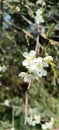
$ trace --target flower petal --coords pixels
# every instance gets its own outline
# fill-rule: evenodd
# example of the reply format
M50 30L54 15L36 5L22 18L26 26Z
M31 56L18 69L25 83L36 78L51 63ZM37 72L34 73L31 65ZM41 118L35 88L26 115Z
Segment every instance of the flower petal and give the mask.
M28 58L29 53L28 52L24 52L23 55L25 58Z

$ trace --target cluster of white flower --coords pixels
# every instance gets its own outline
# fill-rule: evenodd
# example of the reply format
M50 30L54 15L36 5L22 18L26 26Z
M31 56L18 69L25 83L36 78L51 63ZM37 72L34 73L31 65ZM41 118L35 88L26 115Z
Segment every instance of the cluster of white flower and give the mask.
M26 59L22 62L23 66L25 66L27 68L28 72L22 72L18 75L23 78L24 78L24 81L27 82L32 82L30 81L37 79L35 80L39 80L40 77L45 76L47 75L47 71L44 69L49 66L50 63L52 63L53 59L51 56L47 56L43 58L41 57L36 57L36 52L33 50L31 50L30 53L26 52L25 51L23 55Z
M54 122L54 118L52 116L49 122L44 122L46 123L42 124L41 123L41 117L39 113L38 112L37 108L32 109L31 107L28 112L28 116L27 123L31 126L35 126L37 124L41 124L41 129L42 127L42 130L51 130L53 128Z
M42 8L38 9L37 8L35 19L35 23L38 24L45 22L44 21L42 14L43 12Z
M41 118L39 114L38 113L37 109L36 108L34 109L30 109L29 111L29 115L27 121L27 123L31 126L35 126L35 125L40 123Z
M42 130L51 130L53 128L54 122L54 117L53 119L52 117L50 122L46 122L45 124L42 124Z
M2 66L0 66L0 72L5 72L7 69L8 68L4 65Z
M46 5L45 0L37 0L36 4L42 4L40 5L45 6Z

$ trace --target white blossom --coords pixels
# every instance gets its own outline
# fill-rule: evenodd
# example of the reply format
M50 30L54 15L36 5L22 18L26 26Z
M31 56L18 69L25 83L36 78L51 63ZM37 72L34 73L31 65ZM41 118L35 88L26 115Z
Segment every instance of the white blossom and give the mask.
M24 77L28 74L24 72L21 72L19 75L19 76Z
M37 0L36 4L39 5L37 4L42 4L42 6L45 6L46 4L44 0Z
M42 13L42 8L38 9L37 8L35 19L35 23L38 24L45 22L44 21L42 14L43 12Z
M33 50L31 50L30 53L26 52L24 52L23 56L26 58L23 62L24 67L25 66L27 66L31 63L29 62L32 62L36 55L36 52Z
M27 122L30 126L35 126L35 125L40 123L41 118L38 112L37 113L37 109L30 109L29 112L29 114Z
M51 117L51 123L54 124L54 119L55 118Z
M43 67L48 67L49 65L53 60L52 56L47 56L43 58Z
M11 130L15 130L14 126L13 128L12 126Z
M39 113L37 116L35 113L34 118L36 120L36 124L39 124L40 122L41 117L40 117Z
M42 130L47 130L46 124L42 124Z
M16 12L19 12L20 10L21 9L17 6L15 9Z
M4 72L8 69L7 68L4 64L2 67L2 71Z
M24 78L24 81L27 82L31 82L33 80L37 79L38 80L39 79L37 73L29 73L29 74L25 72L22 72L18 75L23 78Z
M50 121L51 122L45 122L45 124L42 124L42 130L51 130L53 127L54 123L54 119L52 117Z
M35 20L36 24L43 23L44 21L43 17L41 15L39 16L35 16Z
M30 53L26 52L23 53L23 56L26 58L30 58L30 60L33 55L35 57L36 56L36 52L33 50L31 50Z
M42 57L37 57L39 58L35 58L30 64L30 70L32 71L36 71L36 72L40 70L43 66L42 65Z
M0 66L0 72L5 72L7 69L8 68L4 65L2 66Z
M39 80L40 77L48 75L47 74L47 72L45 68L50 66L48 65L50 64L54 61L53 60L52 56L47 56L43 58L44 57L36 57L36 53L33 49L32 51L29 52L31 53L25 52L24 51L23 57L24 55L25 59L22 63L24 67L25 66L27 68L27 72L22 72L18 75L24 79L24 81L29 82L31 82L33 80Z
M43 58L43 61L49 63L52 61L53 61L53 60L52 56L47 56Z
M5 105L8 106L9 106L9 100L7 98L4 102Z
M35 126L36 125L36 121L34 120L32 116L30 116L30 118L29 116L27 121L30 126Z

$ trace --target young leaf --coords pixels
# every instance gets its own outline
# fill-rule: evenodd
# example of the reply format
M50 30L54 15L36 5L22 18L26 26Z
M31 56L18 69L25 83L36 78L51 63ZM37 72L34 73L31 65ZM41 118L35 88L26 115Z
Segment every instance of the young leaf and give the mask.
M54 27L55 29L55 24L53 23L49 28L47 33L47 37L51 37L53 35Z

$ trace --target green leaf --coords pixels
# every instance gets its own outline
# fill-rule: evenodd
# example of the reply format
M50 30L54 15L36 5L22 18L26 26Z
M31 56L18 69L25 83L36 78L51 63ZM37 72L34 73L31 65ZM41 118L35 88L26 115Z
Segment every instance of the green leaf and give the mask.
M54 22L53 25L52 23L48 30L47 35L47 37L51 37L53 34L55 26Z

